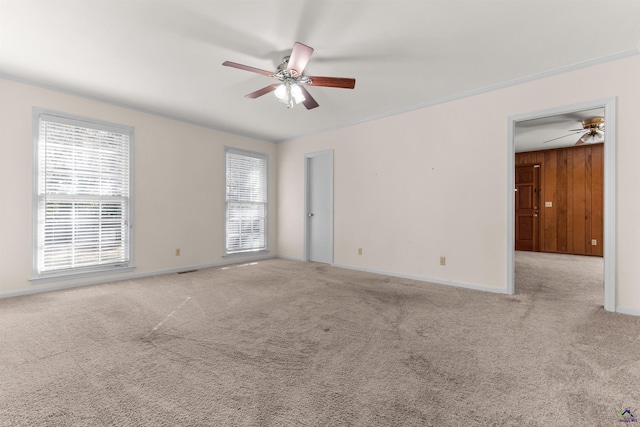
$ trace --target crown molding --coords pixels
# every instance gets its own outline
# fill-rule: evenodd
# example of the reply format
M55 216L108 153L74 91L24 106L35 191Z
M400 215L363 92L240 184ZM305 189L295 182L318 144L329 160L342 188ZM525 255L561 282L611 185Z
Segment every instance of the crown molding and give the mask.
M344 126L329 128L285 139L277 140L274 142L279 143L291 141L360 124L414 111L471 97L495 91L570 72L632 57L640 55L640 43L637 48L598 58L570 65L549 71L514 79L477 89L419 104L398 109L381 114L371 116Z
M194 120L184 117L165 113L155 110L138 106L131 104L85 93L78 91L60 87L50 84L44 83L10 74L0 71L0 79L8 80L23 84L48 90L110 105L117 107L155 116L213 130L233 135L261 141L273 143L277 141L249 132L240 132L235 129L210 124L203 121Z
M570 65L549 71L522 77L454 95L414 105L367 117L360 120L343 125L324 129L287 138L279 139L268 138L251 132L241 132L234 128L230 128L184 117L165 113L159 111L80 92L74 90L63 88L50 84L39 82L26 78L20 77L0 71L0 78L14 81L25 84L74 96L160 117L242 137L273 143L282 143L353 126L359 124L377 120L467 98L550 77L594 66L629 58L640 54L640 42L636 48L606 56Z

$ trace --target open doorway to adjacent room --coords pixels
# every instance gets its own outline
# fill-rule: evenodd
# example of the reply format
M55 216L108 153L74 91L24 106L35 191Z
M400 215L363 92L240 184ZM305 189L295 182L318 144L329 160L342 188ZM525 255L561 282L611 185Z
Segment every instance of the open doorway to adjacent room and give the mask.
M613 191L615 143L614 100L604 100L523 115L509 119L509 174L510 192L508 286L510 293L525 291L530 287L544 288L558 297L588 301L605 307L608 311L615 311L614 250L613 242L615 195Z

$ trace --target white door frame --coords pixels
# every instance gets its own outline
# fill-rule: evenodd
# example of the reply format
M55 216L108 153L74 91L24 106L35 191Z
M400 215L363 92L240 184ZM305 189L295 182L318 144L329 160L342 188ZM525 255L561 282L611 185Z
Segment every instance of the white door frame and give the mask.
M334 212L333 203L334 195L333 172L333 150L323 150L325 151L314 152L305 154L304 163L304 207L303 211L304 217L304 257L305 261L310 261L310 219L309 215L310 195L309 187L310 185L310 175L309 166L311 159L321 156L326 155L330 156L331 173L329 177L329 187L330 195L329 199L330 207L329 207L331 214L329 220L330 234L329 232L330 252L330 264L334 263Z
M517 122L585 110L604 107L605 113L605 125L606 133L604 147L604 290L604 307L606 311L616 312L616 256L615 252L616 246L616 116L616 97L604 99L551 109L512 116L508 118L507 177L507 280L507 292L512 295L515 290L514 276L515 272L514 217L514 197L515 151L514 138L515 126Z

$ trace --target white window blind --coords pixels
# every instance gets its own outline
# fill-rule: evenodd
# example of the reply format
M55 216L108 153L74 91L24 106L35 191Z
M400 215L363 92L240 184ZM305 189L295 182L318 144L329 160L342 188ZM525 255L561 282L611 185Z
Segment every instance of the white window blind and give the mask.
M267 248L266 228L267 222L267 159L264 154L252 153L230 149L226 149L226 253L236 253L263 250Z
M49 273L61 273L83 269L93 270L128 266L130 255L130 232L129 228L130 200L130 159L131 129L46 114L39 114L37 145L37 227L36 276Z

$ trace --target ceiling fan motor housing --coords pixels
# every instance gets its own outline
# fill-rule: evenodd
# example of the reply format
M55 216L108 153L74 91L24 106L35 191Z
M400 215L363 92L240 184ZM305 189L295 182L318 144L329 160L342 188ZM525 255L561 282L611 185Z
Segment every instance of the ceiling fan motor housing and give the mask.
M596 117L582 121L582 125L585 130L590 130L593 132L603 127L605 121L604 117Z
M290 56L286 56L282 58L282 63L277 67L276 72L281 72L287 69L288 64L289 62Z

